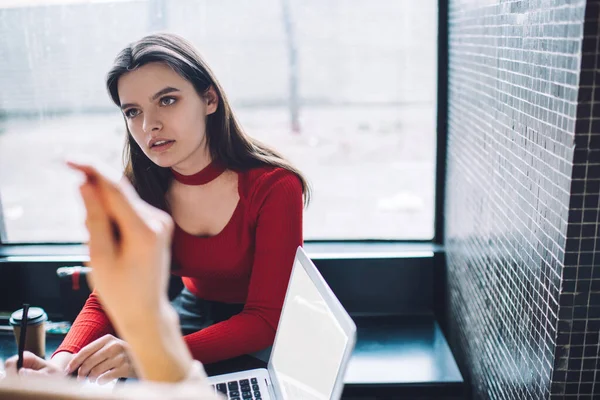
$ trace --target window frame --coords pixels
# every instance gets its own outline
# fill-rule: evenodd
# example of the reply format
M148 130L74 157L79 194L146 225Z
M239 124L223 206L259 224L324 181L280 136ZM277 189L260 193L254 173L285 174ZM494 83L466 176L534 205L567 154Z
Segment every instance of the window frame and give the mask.
M0 194L0 251L2 248L2 246L7 236L6 231L3 214L3 208L2 204L1 193Z

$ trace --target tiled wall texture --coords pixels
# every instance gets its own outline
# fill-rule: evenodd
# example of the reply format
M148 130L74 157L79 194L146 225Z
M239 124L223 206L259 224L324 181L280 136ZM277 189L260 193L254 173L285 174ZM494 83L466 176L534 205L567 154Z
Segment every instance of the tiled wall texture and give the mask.
M559 317L551 399L574 398L600 398L600 347L599 343L600 321L600 237L599 233L600 163L600 98L599 53L600 32L599 27L600 1L588 2L585 17L578 99L572 181L562 288L559 298Z
M464 373L471 383L473 399L540 399L568 397L567 393L589 398L599 390L590 381L598 366L598 268L594 269L594 251L598 251L598 151L598 122L592 119L595 92L593 82L598 74L591 71L597 61L597 7L582 0L478 1L454 0L449 2L449 51L448 142L446 216L449 339Z

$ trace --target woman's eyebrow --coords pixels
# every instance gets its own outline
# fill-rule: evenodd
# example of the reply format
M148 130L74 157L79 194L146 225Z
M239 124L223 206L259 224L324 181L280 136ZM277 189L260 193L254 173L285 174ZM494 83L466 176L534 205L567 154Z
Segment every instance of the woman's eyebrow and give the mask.
M172 87L167 87L162 89L152 96L151 101L153 101L162 96L166 94L179 91L180 90Z
M179 89L172 87L165 87L153 95L150 100L153 101L162 96L169 93L175 92L179 92ZM133 103L127 103L122 105L119 107L123 110L127 108L137 106L137 104Z

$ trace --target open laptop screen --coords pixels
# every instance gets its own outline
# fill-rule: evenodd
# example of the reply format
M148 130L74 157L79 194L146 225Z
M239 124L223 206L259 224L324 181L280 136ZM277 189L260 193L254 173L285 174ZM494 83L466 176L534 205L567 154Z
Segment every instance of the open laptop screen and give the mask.
M276 341L270 361L270 369L285 399L330 399L349 338L336 318L334 312L328 305L324 298L328 293L321 294L318 288L296 258L281 316Z

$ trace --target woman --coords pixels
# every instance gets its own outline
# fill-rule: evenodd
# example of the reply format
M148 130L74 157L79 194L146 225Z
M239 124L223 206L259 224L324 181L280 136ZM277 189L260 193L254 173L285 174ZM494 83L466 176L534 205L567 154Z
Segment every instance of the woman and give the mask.
M309 196L308 185L301 173L275 151L244 134L234 116L223 91L210 69L187 41L173 34L154 34L143 38L121 51L107 77L107 86L113 101L122 110L128 132L125 153L127 161L125 175L143 200L169 213L175 222L172 250L172 273L182 277L185 288L174 303L186 335L184 339L194 359L206 364L267 349L273 342L296 249L302 242L303 198L307 203ZM136 372L130 359L128 343L114 336L113 328L94 291L89 298L65 339L49 363L44 364L43 373L63 372L103 383L121 377L136 377Z

